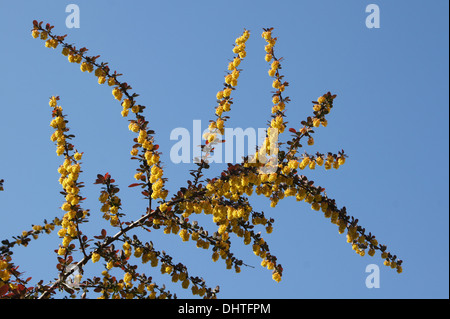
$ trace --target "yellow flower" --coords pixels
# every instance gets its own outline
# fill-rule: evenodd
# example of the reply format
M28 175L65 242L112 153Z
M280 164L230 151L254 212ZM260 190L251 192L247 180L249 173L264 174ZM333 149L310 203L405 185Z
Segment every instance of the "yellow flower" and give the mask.
M322 166L324 161L323 157L320 156L316 158L316 161L317 165Z
M134 105L133 107L132 105L131 111L134 113L138 113L140 109L140 105Z
M216 136L215 134L211 134L207 137L209 138L207 139L209 143L211 143L215 140Z
M324 103L326 100L324 96L322 96L318 98L317 102L320 104Z
M123 94L121 90L120 91L119 87L115 87L112 92L113 95L116 99L120 101L122 98Z
M220 104L218 107L217 105L216 111L215 113L219 116L221 116L224 110L222 106Z
M76 161L80 161L82 157L82 154L77 152L77 153L74 154L74 157Z
M269 31L265 31L262 33L262 37L266 40L270 40L271 38L271 32Z
M187 289L189 287L190 281L187 279L185 279L182 283L182 287L183 289Z
M139 130L139 126L138 124L134 122L130 122L129 126L128 127L130 131L137 133Z
M32 37L35 38L39 37L39 31L37 30L33 30L32 33Z
M1 260L0 263L0 270L4 270L6 269L8 265L7 261Z
M127 108L126 110L122 110L121 113L122 117L127 117L129 113L129 111Z
M186 229L182 229L179 234L179 235L183 241L188 241L189 239L189 233Z
M164 203L160 205L159 208L161 212L165 212L167 210L168 206L166 203Z
M228 74L225 78L225 83L230 84L233 79L232 75L230 74Z
M223 97L229 97L231 94L232 89L230 88L228 88L224 90L223 93Z
M170 265L165 265L164 268L165 273L169 274L172 273L173 267Z
M294 160L290 160L288 163L288 167L292 170L293 170L298 168L298 163L299 165L298 161Z
M66 235L63 239L62 243L63 247L67 247L72 240L73 239L69 236L71 235Z
M57 102L56 97L52 96L49 102L49 106L51 107L55 107L57 106Z
M111 86L115 85L116 83L116 81L114 77L110 77L108 80L108 85Z
M80 69L83 73L84 72L88 70L88 63L84 62L80 65Z
M106 81L106 77L102 76L101 76L99 77L98 78L98 84L104 84Z
M199 233L197 232L193 232L191 235L191 237L193 241L197 241L199 237Z
M242 60L238 57L237 57L233 60L233 64L236 69L239 65L241 61Z
M62 210L67 211L71 210L71 205L67 202L65 202L61 207Z
M132 274L131 274L128 272L124 274L124 282L127 283L131 282L132 278Z
M309 164L311 160L307 155L306 157L304 157L301 163L301 164L305 165L305 166Z
M127 109L131 107L131 101L127 98L123 100L122 105L124 109Z
M279 88L281 84L279 80L277 79L273 82L272 87L276 89L277 89Z
M130 152L130 153L132 156L136 156L138 154L139 150L137 148L133 148Z
M276 282L280 282L281 281L281 277L280 273L276 272L274 272L272 276L272 279L276 281Z

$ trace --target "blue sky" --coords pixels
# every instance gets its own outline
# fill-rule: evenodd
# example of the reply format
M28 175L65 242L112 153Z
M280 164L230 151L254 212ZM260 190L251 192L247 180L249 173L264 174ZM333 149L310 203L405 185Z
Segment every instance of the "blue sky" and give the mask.
M266 198L252 197L254 207L276 219L273 233L264 237L284 269L283 280L277 285L248 246L236 244L236 255L256 268L243 268L240 275L226 269L223 263L211 261L209 252L201 251L190 242L182 242L178 236L152 232L147 239L187 266L191 274L202 276L210 286L221 285L220 298L448 298L449 250L449 183L448 1L243 1L51 1L1 1L0 5L2 40L0 91L2 98L0 121L0 179L5 179L5 192L0 193L0 238L9 238L38 223L61 215L61 197L57 169L61 162L51 141L49 96L59 95L78 149L84 152L82 180L86 183L84 207L91 209L93 224L85 229L88 235L108 226L99 218L98 185L93 185L96 174L110 172L119 185L125 210L133 221L140 216L145 206L137 190L125 187L133 182L135 163L128 159L133 136L127 129L127 121L120 116L121 106L114 100L109 87L98 85L94 76L83 73L56 50L44 48L43 41L33 39L30 34L33 19L53 24L55 34L68 34L67 41L79 47L84 46L120 73L139 95L139 102L147 106L146 113L162 151L168 188L172 191L184 185L194 164L175 164L170 161L170 132L177 127L191 129L193 120L202 120L204 126L214 116L215 94L221 87L234 40L245 28L251 31L246 52L228 127L265 128L271 106L271 79L267 76L268 64L264 60L264 41L261 37L262 27L273 27L278 40L275 54L284 57L282 73L290 84L285 93L293 100L288 106L288 127L300 128L300 122L312 113L312 100L329 91L338 95L327 128L317 129L314 146L307 147L306 151L337 152L343 148L350 157L340 170L304 172L342 206L394 253L404 260L404 272L400 275L384 266L380 257L358 257L330 222L305 204L288 199L271 209ZM55 250L60 242L55 232L16 250L15 261L28 276L50 280L57 275ZM80 9L80 29L69 29L65 27L66 5L76 3ZM380 11L380 29L367 29L365 7L371 3L378 4ZM365 288L366 268L370 264L380 265L380 288ZM160 277L158 269L147 269L158 283L164 283L181 297L186 295L178 284L172 285L168 276ZM213 166L210 177L224 166Z

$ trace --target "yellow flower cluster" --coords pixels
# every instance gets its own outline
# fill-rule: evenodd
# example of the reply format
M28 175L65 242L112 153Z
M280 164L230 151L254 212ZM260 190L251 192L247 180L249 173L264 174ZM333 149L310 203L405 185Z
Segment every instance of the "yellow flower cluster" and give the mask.
M63 188L65 193L65 201L62 205L61 208L65 213L60 223L61 228L58 232L58 236L63 237L62 245L57 253L64 256L66 249L72 240L78 235L76 218L85 218L88 211L81 211L78 205L83 198L78 194L80 190L78 180L81 167L79 162L82 158L82 153L77 152L73 155L69 155L69 150L73 149L73 145L67 143L67 137L65 133L69 130L66 127L66 121L62 112L62 107L57 105L59 98L54 96L50 98L49 104L53 109L52 116L53 118L50 124L51 127L55 128L55 132L51 135L51 140L57 142L57 156L65 154L65 158L64 162L58 169L58 173L61 175L59 181Z
M38 38L39 36L41 40L46 40L45 43L45 47L49 48L53 48L53 49L57 47L59 43L57 39L53 38L48 39L48 33L45 31L40 32L38 29L33 29L32 32L32 37L34 38Z
M93 263L95 263L99 261L101 256L97 253L96 252L92 253L91 259Z
M315 116L312 121L313 127L319 127L321 124L324 128L328 125L328 121L323 116L329 113L332 107L332 105L328 99L324 96L320 96L317 100L317 104L314 104L313 108Z
M102 204L100 211L104 213L103 218L110 221L111 226L116 227L120 224L119 223L118 212L121 206L121 202L120 198L116 195L110 194L106 191L102 191L100 195L99 200Z
M262 33L262 37L266 40L267 44L265 47L265 50L267 54L265 59L268 63L273 57L273 47L275 46L276 42L277 39L272 37L272 29L267 29Z
M160 157L159 153L156 151L157 147L153 143L153 139L142 125L139 125L137 121L131 121L128 128L131 132L138 133L137 143L138 142L142 148L144 153L143 155L148 167L143 172L142 170L135 174L135 179L144 181L147 177L152 185L152 199L165 199L169 191L164 189L163 170L161 166ZM139 151L137 148L133 148L130 152L132 156L138 155ZM128 104L129 99L125 99L123 104L125 109ZM134 105L131 110L136 113L133 109ZM147 176L143 173L147 172Z
M307 167L313 170L316 168L316 165L320 166L324 166L325 170L328 170L332 168L337 169L341 166L344 165L346 160L344 154L337 155L329 153L326 157L322 154L315 156L311 156L307 154L299 158L302 160L293 159L289 160L286 166L283 167L282 172L286 174L297 169L303 170Z
M198 295L202 297L204 296L206 292L206 288L204 287L199 288L197 285L193 285L191 289L193 295Z
M275 77L272 84L272 87L277 90L274 94L272 98L273 105L272 110L273 118L271 122L271 127L278 130L281 133L283 133L285 129L284 116L283 112L285 109L285 101L282 97L281 93L284 91L286 86L288 85L287 82L282 83L282 77L278 70L282 68L280 62L274 55L274 48L277 39L272 37L272 33L270 29L265 31L261 34L267 43L265 49L267 53L265 59L268 62L273 61L268 72L270 77Z
M229 71L225 77L225 85L223 89L215 94L219 104L215 109L215 113L217 117L216 121L211 121L209 127L209 131L202 136L207 142L207 144L214 144L219 142L217 135L218 134L224 135L224 126L225 118L222 116L224 112L229 112L231 108L231 94L233 90L237 85L239 76L241 71L238 68L242 60L246 57L245 44L249 38L250 34L249 30L245 30L242 35L235 40L235 45L233 49L233 53L237 54L227 67ZM213 147L210 145L203 151L207 152Z
M11 257L10 256L6 256L6 260L2 259L0 259L0 280L1 278L2 282L0 282L0 288L10 279L11 275L10 267L9 266L9 262L11 259Z
M80 68L82 72L86 72L86 71L90 73L92 72L94 68L93 64L86 62L82 62L80 66Z
M275 77L272 83L272 87L276 89L275 93L272 96L272 119L268 128L266 137L258 151L253 156L249 157L250 161L244 164L247 167L255 165L264 166L260 173L264 173L268 171L276 171L277 169L276 164L278 160L278 153L279 149L278 136L285 131L286 125L284 119L285 115L284 114L286 103L289 99L288 97L283 98L282 93L289 84L286 82L281 82L283 77L280 73L281 65L280 60L277 59L274 54L274 48L277 39L272 37L272 29L264 29L262 36L267 43L265 49L266 53L265 60L268 62L272 61L268 72L270 77ZM267 155L271 155L268 159Z
M151 252L144 253L140 256L142 256L142 263L144 264L150 261L150 265L153 267L156 267L158 264L159 260L157 257L157 253L154 251L149 251ZM136 257L138 257L137 255Z
M393 269L396 269L397 273L402 273L403 271L402 266L398 263L389 259L389 253L384 251L381 255L381 258L385 259L384 264L384 265L389 267Z

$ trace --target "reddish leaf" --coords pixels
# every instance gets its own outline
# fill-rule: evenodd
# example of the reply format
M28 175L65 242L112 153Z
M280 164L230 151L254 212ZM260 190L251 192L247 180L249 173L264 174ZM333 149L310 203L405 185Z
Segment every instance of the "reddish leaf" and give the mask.
M296 133L296 130L294 128L290 128L289 131L293 133Z
M9 285L8 284L4 284L4 285L0 287L0 296L1 296L7 293L9 289Z
M141 185L143 184L141 183L134 183L132 184L131 184L127 187L135 187Z

